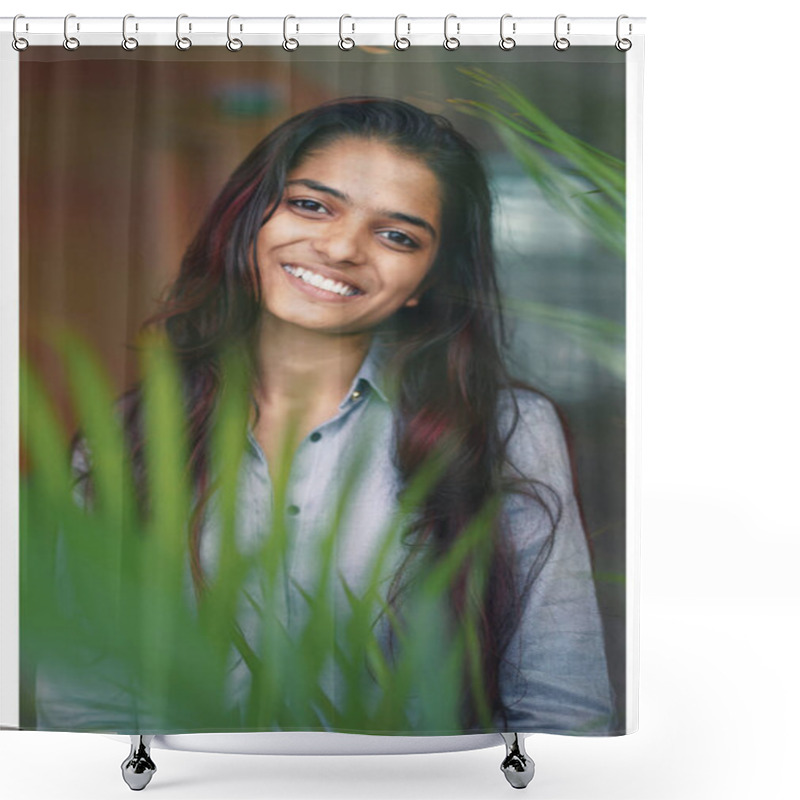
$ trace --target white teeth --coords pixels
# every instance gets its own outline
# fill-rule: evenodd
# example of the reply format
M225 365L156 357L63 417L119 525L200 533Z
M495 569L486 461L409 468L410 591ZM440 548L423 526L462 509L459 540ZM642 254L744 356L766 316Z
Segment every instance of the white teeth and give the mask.
M314 286L344 296L351 296L359 293L354 287L326 278L318 274L300 267L295 267L285 263L282 268L289 273Z

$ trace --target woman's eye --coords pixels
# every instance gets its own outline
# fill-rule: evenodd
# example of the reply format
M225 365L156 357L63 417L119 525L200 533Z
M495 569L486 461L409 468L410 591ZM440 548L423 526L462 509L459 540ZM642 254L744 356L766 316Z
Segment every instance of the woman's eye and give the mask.
M328 210L319 202L308 198L294 198L287 200L287 204L293 207L320 215L325 215L329 214ZM418 249L419 245L415 241L405 234L400 231L385 231L380 234L386 237L390 241L395 244L411 249Z
M387 231L386 234L393 237L397 237L389 239L394 243L415 249L418 247L417 243L411 238L399 231Z
M308 199L291 199L287 201L289 205L309 211L316 211L321 209L327 214L327 211L322 204L316 201Z

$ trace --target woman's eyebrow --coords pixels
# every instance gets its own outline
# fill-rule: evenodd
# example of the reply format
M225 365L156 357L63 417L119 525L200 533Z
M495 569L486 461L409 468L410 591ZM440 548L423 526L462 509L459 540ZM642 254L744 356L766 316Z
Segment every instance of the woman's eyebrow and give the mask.
M379 210L378 214L419 227L427 231L435 241L437 237L436 232L432 225L424 219L419 217L401 212L384 210ZM341 200L347 204L351 204L351 198L346 194L338 190L310 179L295 179L287 181L287 185L300 184L317 191L329 194L334 197Z

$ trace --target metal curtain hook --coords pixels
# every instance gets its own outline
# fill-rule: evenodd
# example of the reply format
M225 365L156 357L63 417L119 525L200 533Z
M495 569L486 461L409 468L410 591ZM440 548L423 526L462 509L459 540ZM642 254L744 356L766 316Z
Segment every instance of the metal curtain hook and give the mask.
M175 45L178 50L188 50L192 45L192 41L187 37L182 36L180 30L180 23L181 19L188 18L188 14L179 14L176 19L176 40Z
M629 50L632 46L632 41L627 38L622 38L620 34L621 28L621 21L624 19L628 19L628 15L621 15L617 18L616 25L616 39L615 46L618 50L623 52ZM632 30L630 23L628 24L629 34L630 34Z
M229 51L235 52L241 49L243 45L241 39L231 37L231 21L240 18L236 15L229 15L227 22L227 41L226 46Z
M515 40L512 38L504 35L504 23L506 19L512 18L512 14L503 14L500 20L500 40L499 45L502 50L509 50L514 48L516 44ZM512 32L515 32L515 24L512 22Z
M292 15L288 15L284 17L283 30L283 48L288 51L292 51L299 47L299 41L295 38L289 38L287 35L288 20L297 18Z
M406 50L411 44L410 40L406 37L399 37L399 19L407 19L407 15L399 15L395 17L394 33L395 37L394 46L396 50ZM410 24L407 23L408 32L410 33Z
M560 37L558 32L559 20L568 18L564 14L560 14L555 17L554 26L554 34L555 38L554 43L554 48L560 51L566 50L570 45L569 40L565 37ZM567 22L567 35L570 31L570 26Z
M447 50L456 50L460 45L460 40L457 38L448 36L448 23L450 19L457 19L457 15L453 14L449 14L445 17L444 24L444 35L445 37L443 45ZM459 23L456 23L456 32L458 33L460 28Z
M75 37L69 35L68 28L68 20L77 16L74 14L67 14L64 19L64 38L63 45L65 49L72 51L77 49L80 45L80 41ZM77 26L76 30L79 30L79 26Z
M123 37L121 45L125 50L129 51L135 49L139 44L137 39L133 37L129 37L127 34L127 20L136 18L131 14L127 14L123 17L122 28L122 35Z
M339 40L338 44L341 50L347 50L351 49L356 45L352 38L343 36L343 21L346 19L353 19L349 14L343 14L339 20ZM352 26L354 32L355 28L354 23Z
M15 50L20 51L24 50L30 45L27 39L18 36L17 31L17 20L25 18L24 15L18 14L13 18L12 29L12 46Z

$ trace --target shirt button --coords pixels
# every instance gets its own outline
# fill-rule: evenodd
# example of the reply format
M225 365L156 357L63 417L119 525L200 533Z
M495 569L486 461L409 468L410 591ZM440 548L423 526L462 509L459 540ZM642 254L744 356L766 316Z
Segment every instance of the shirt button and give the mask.
M352 400L358 400L362 393L361 391L357 390L356 390L352 392L351 397Z
M319 441L322 437L321 433L314 431L310 436L310 440L313 442Z
M290 505L287 510L290 515L295 515L299 514L300 510L299 506L294 505Z

